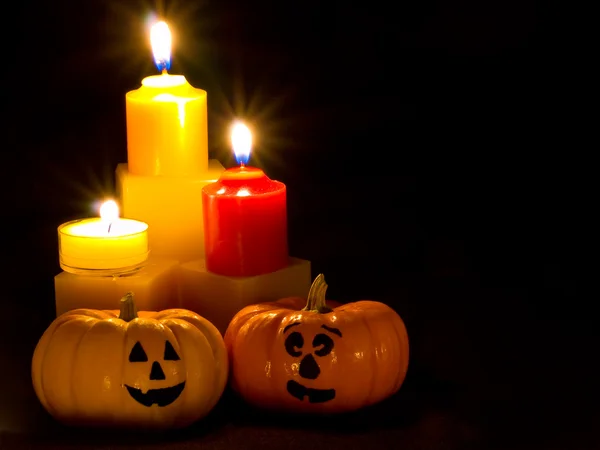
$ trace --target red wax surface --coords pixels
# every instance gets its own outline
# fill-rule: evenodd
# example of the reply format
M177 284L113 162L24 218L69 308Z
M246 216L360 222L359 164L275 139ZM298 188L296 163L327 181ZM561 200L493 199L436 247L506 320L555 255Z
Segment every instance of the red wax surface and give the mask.
M287 234L286 187L283 183L269 179L262 170L250 167L237 167L225 171L217 182L205 186L202 191L205 234L206 267L208 271L225 276L251 276L274 272L287 266L289 262Z

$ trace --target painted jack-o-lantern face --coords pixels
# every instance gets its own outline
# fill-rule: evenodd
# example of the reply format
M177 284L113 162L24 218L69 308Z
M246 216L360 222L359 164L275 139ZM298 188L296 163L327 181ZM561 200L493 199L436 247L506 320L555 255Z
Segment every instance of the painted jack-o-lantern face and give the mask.
M321 274L314 281L307 299L291 298L248 306L239 311L230 323L225 335L225 343L228 349L232 369L230 377L233 389L252 405L273 409L313 413L333 413L351 411L380 401L396 392L404 381L408 365L408 339L402 319L390 307L376 301L360 301L343 305L325 301L326 284Z
M301 378L308 380L316 380L322 372L318 360L331 354L335 346L335 342L329 334L323 333L316 334L312 340L312 346L305 346L305 338L301 331L292 331L287 336L285 340L285 349L290 356L301 359L298 365L298 373ZM336 394L335 388L323 389L319 388L307 387L294 380L289 380L286 386L288 393L294 397L302 401L306 397L310 403L320 403L329 401L334 399ZM321 325L321 328L331 334L342 338L341 330L325 325ZM292 328L302 324L300 322L294 322L283 329L284 334Z
M35 391L44 408L59 421L73 425L148 428L176 428L188 425L206 415L215 406L225 387L228 374L228 365L226 349L221 335L214 325L191 311L180 309L172 309L158 312L136 311L132 293L121 299L121 311L73 310L57 318L45 332L35 350L32 363L32 377Z
M174 402L180 395L185 387L185 380L172 386L148 389L145 393L141 389L125 384L124 386L127 390L130 396L139 403L147 407L154 405L161 407L167 406ZM154 381L161 382L167 380L163 365L167 365L169 361L181 361L179 356L170 342L166 339L164 347L164 354L162 357L163 366L159 360L152 361L148 375L149 381ZM129 355L129 363L143 363L146 368L150 362L149 358L140 341L137 341L133 347Z

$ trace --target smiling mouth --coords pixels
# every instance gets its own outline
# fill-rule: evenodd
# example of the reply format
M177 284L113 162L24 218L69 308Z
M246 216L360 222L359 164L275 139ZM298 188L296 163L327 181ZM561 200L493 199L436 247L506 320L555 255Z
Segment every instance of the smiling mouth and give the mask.
M156 389L150 389L147 393L143 393L140 389L125 385L131 397L139 403L147 407L157 404L160 407L167 406L175 401L179 397L185 386L185 381L172 387Z
M329 401L334 399L336 394L335 389L320 389L308 388L304 386L293 380L289 380L287 384L287 389L288 393L299 400L303 401L305 396L307 396L310 403L321 403Z

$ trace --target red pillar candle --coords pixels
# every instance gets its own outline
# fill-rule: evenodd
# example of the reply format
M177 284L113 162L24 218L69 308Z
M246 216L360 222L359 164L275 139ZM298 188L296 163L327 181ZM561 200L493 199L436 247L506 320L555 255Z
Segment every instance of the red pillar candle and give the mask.
M227 276L253 276L273 272L288 266L289 262L287 236L286 184L270 179L261 169L244 166L249 157L252 139L248 128L239 123L233 126L232 141L237 161L241 166L224 171L219 180L202 188L205 237L206 268L209 272Z

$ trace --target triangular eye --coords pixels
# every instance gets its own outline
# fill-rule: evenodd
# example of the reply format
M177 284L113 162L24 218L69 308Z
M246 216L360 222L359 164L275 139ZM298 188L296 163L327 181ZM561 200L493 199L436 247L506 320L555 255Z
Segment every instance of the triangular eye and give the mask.
M129 357L129 361L132 362L147 362L148 358L140 342L138 341L133 347L130 353Z
M170 360L175 361L180 360L180 358L170 342L167 340L165 344L164 360Z

